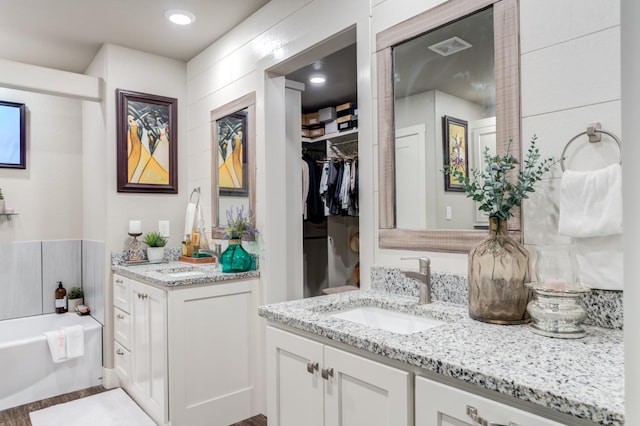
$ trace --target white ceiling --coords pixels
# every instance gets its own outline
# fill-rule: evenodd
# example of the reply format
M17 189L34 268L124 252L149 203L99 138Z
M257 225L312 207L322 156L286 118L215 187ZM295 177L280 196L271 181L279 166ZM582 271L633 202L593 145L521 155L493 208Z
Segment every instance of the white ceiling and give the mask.
M57 69L81 73L85 70L103 43L110 43L184 61L188 61L267 3L270 0L0 0L0 58ZM196 15L196 22L188 26L178 26L169 22L164 16L165 9L185 9Z

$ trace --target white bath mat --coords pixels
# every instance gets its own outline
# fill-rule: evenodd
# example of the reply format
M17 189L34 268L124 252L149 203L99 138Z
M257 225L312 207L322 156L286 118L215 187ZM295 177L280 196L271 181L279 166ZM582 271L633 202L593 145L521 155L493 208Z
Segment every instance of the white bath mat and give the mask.
M87 397L35 411L29 413L32 426L58 426L62 424L70 426L156 426L155 422L121 389L117 388Z

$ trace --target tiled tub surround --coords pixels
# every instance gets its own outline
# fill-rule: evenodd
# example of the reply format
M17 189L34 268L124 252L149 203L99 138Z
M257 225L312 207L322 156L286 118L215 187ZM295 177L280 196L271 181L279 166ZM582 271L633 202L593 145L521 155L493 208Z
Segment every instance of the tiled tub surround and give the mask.
M416 305L416 296L408 296L371 289L280 303L259 307L259 314L270 321L304 331L440 374L596 423L615 425L624 425L624 388L623 335L621 331L587 326L587 336L577 340L547 338L530 332L527 325L517 326L498 326L474 321L468 318L466 306L436 300L430 305ZM363 305L392 309L444 320L446 324L416 334L402 335L372 328L328 316L327 312Z
M607 328L618 329L623 329L623 291L594 290L582 296L581 303L587 310L587 318L583 324ZM468 303L468 281L466 275L458 274L452 274L431 272L431 294L433 300L465 305ZM418 296L419 292L419 285L414 279L408 278L403 274L399 268L373 266L371 270L371 287L391 293Z
M55 312L54 293L58 281L62 282L68 292L71 287L82 287L85 293L85 302L92 310L91 315L101 323L104 323L103 309L104 271L104 242L84 240L48 240L46 241L32 241L0 242L0 279L5 297L0 298L0 320L45 314Z

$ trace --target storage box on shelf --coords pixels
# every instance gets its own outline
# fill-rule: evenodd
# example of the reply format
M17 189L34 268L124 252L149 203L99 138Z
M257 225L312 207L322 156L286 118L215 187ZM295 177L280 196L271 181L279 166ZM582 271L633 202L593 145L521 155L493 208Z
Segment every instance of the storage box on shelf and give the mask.
M332 121L336 119L337 116L335 107L329 107L321 109L318 111L320 123L321 122L325 124Z

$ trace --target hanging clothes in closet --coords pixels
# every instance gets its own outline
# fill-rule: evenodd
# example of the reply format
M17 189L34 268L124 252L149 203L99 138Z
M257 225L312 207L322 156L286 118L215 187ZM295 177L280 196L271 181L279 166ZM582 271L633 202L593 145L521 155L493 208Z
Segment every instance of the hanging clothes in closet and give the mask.
M323 162L319 188L318 192L324 204L324 211L325 215L341 215L358 216L359 212L358 203L358 166L357 159L348 159L332 158Z
M303 219L317 224L322 223L325 219L324 203L320 197L319 191L320 185L320 178L322 171L321 165L306 151L302 157L302 181L303 187L302 192L303 214Z

